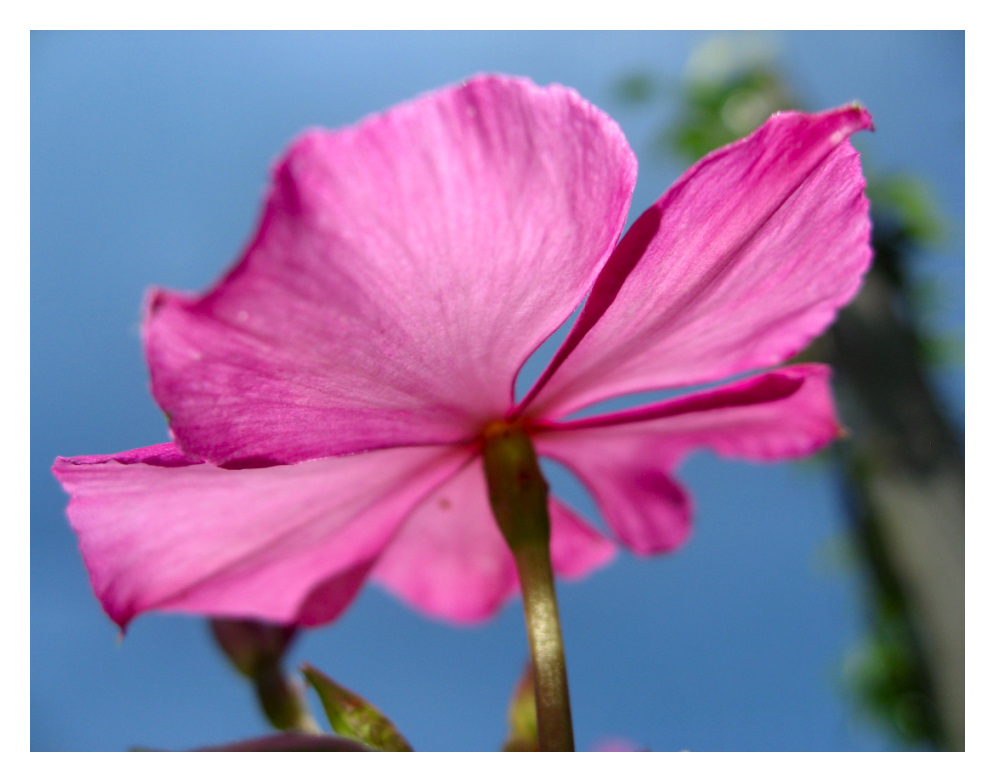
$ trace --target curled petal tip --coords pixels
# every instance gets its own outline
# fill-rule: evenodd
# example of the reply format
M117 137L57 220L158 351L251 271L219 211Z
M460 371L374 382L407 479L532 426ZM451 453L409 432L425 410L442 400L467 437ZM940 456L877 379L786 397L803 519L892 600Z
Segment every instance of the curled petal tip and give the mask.
M862 123L861 128L872 131L872 132L876 130L871 113L858 101L856 100L849 105L849 109L857 116L859 117Z
M841 144L854 133L864 130L874 131L875 129L872 116L859 102L855 101L847 105L825 112L824 117L836 117L840 125L831 138L832 144Z
M157 287L153 287L146 292L143 310L147 318L149 318L157 313L167 302L169 295L164 289Z

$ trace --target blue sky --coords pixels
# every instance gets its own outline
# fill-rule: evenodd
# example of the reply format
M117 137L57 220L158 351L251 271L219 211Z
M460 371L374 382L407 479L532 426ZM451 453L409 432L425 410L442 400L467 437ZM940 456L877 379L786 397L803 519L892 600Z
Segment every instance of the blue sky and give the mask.
M123 749L136 744L175 749L244 738L266 730L247 689L212 648L202 619L152 615L138 619L122 643L93 596L64 514L65 496L48 471L54 456L115 452L166 440L165 421L149 396L137 325L144 292L152 285L201 290L229 265L252 231L271 160L306 126L337 127L425 91L486 70L570 85L619 120L641 162L633 216L652 202L680 172L680 165L650 157L651 133L673 110L664 103L656 113L621 105L612 88L620 76L639 69L678 79L690 54L711 36L704 33L35 33L31 45L31 385L31 738L33 750ZM888 739L851 713L842 694L842 664L863 631L859 581L843 555L844 522L832 477L811 463L759 467L700 454L680 471L696 497L696 530L690 545L672 556L639 560L623 553L610 568L560 591L579 747L619 735L655 750L853 750L890 748ZM960 336L964 320L964 36L960 33L824 33L772 33L759 40L776 51L793 85L809 106L823 109L858 99L873 112L878 132L854 140L870 170L915 172L927 180L949 223L945 244L916 260L915 274L938 292L930 323L943 332ZM493 622L468 630L419 617L371 586L342 620L302 639L290 660L308 660L384 709L418 749L494 749L503 737L505 704L527 653L519 603L514 602ZM963 423L963 367L936 373L945 401ZM581 509L593 514L589 499L559 470L553 483Z

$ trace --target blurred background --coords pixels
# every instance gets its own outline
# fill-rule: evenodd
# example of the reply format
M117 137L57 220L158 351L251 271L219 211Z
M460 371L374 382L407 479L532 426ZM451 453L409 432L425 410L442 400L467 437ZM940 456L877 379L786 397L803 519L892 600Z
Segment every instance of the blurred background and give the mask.
M963 746L964 36L961 32L833 32L722 34L661 32L171 33L33 32L31 38L31 413L31 744L33 750L182 749L249 738L269 731L250 687L218 652L203 618L157 615L137 619L122 642L94 597L64 513L66 497L48 470L56 455L112 453L167 440L166 422L149 395L138 330L142 296L150 285L203 290L234 260L253 230L270 163L305 126L341 126L423 92L481 72L501 72L570 85L619 121L641 163L632 216L637 216L698 156L750 131L778 108L824 109L859 99L874 115L877 132L857 135L874 207L877 262L860 299L804 357L834 364L842 416L852 436L829 452L801 463L758 466L696 454L680 470L697 506L695 533L687 547L669 556L642 560L623 553L601 573L559 587L578 747L590 750L617 738L654 751L955 749ZM367 587L341 621L301 636L286 656L288 670L306 660L382 708L419 751L499 749L506 732L505 711L527 653L520 603L514 601L492 622L467 629L419 617L375 587ZM563 470L549 470L555 490L594 519L592 501Z

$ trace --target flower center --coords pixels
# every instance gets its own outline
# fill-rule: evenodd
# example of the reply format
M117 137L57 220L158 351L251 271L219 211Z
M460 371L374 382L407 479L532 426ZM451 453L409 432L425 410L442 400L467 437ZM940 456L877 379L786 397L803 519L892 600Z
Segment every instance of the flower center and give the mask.
M484 426L481 437L485 443L493 439L510 436L516 430L520 431L524 429L522 421L518 420L511 421L503 420L497 420L491 422Z
M482 452L490 502L498 525L513 550L523 539L549 541L549 524L547 504L548 486L540 470L536 453L528 433L520 421L496 421L487 425L482 432Z

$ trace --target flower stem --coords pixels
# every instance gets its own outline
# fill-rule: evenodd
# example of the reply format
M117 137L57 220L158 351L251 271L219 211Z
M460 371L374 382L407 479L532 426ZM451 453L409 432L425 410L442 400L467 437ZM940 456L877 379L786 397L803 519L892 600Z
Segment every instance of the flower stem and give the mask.
M548 507L548 486L540 471L536 454L527 434L518 426L503 423L491 426L485 431L483 455L490 501L497 523L510 547L516 564L521 584L527 630L534 674L540 751L573 751L574 747L565 658L558 613L550 554L550 523Z
M514 555L521 583L530 650L534 669L536 706L540 749L544 751L574 751L574 745L565 658L548 547L542 549L538 547L524 547Z

